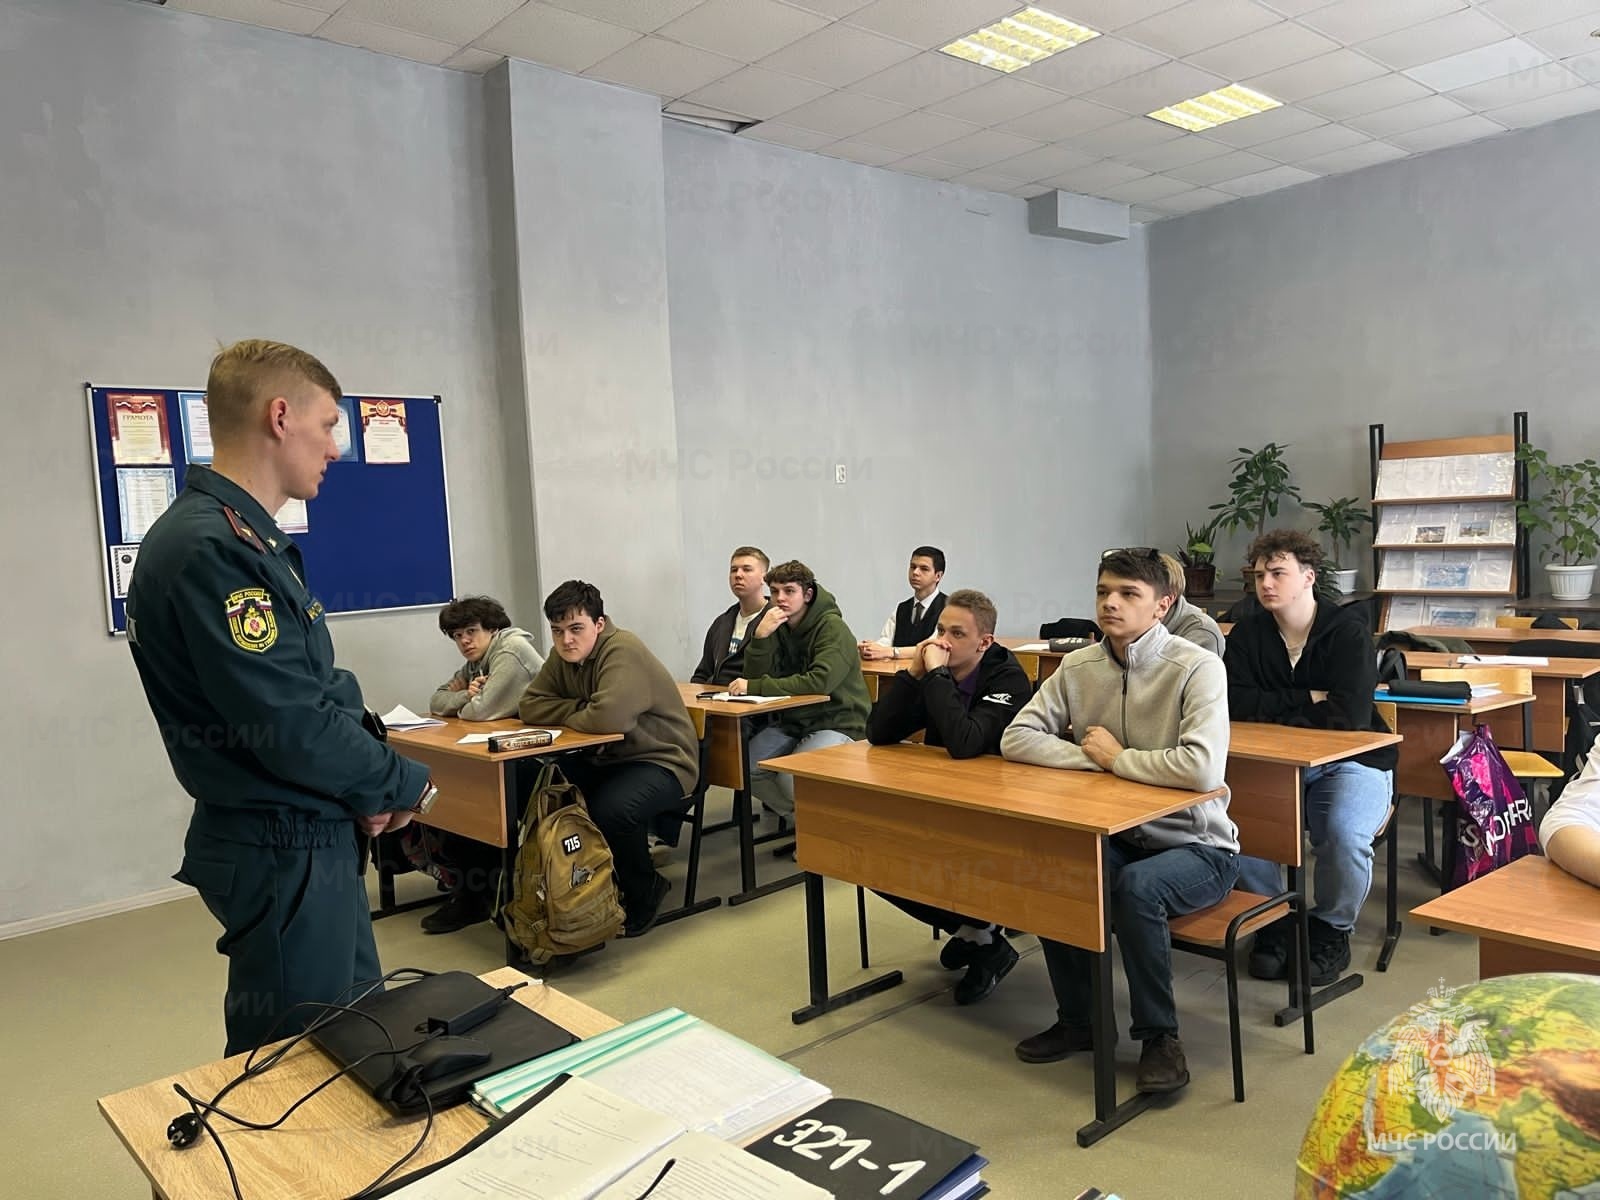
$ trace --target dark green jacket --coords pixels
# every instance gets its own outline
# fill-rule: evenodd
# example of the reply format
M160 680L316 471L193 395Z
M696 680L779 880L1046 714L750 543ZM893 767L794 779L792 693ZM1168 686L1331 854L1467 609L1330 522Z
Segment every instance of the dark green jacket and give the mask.
M350 672L336 668L324 610L307 586L300 551L249 493L203 465L187 469L184 490L143 539L127 600L127 627L134 660L178 781L196 802L191 829L228 841L285 847L335 844L350 837L351 818L408 808L420 798L429 772L374 738L362 725L364 706L359 684Z
M856 739L864 738L870 703L860 663L858 646L831 593L818 584L813 601L797 626L786 623L766 638L752 637L746 645L744 667L750 695L828 694L832 699L827 703L787 710L775 715L781 728L793 737L802 737L821 730L834 730Z

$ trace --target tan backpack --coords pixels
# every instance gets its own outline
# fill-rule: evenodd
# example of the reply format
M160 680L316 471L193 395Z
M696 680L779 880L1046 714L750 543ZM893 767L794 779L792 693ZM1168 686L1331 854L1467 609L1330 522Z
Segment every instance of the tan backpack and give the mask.
M543 965L556 956L581 952L613 938L625 924L610 848L589 814L581 791L567 780L553 763L541 769L519 828L519 849L508 902L504 896L508 884L502 880L500 913L507 936L525 951L533 965Z

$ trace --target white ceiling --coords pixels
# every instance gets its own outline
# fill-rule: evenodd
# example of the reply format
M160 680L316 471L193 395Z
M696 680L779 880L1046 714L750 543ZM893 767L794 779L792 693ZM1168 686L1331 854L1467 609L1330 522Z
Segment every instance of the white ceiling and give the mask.
M1600 108L1600 0L1039 0L1037 6L1100 31L1102 36L1009 75L939 54L936 47L1025 6L1017 0L168 0L167 6L334 41L471 72L483 72L509 56L657 94L667 106L758 122L740 135L880 167L1026 197L1056 188L1130 203L1136 220L1150 221ZM1283 107L1200 134L1183 133L1141 114L1236 81L1283 101Z

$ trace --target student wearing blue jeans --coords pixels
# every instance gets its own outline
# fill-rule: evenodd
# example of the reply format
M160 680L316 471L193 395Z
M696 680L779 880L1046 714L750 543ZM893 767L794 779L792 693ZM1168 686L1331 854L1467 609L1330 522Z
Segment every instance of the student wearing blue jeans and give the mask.
M1387 731L1375 710L1376 658L1370 630L1354 611L1316 598L1314 586L1323 551L1312 538L1297 530L1276 530L1260 535L1247 550L1261 611L1239 620L1229 634L1226 660L1231 718L1313 728ZM1312 985L1321 986L1335 982L1351 962L1349 937L1371 885L1374 839L1387 814L1397 751L1389 746L1351 759L1305 771L1304 818L1311 841L1313 901L1309 924ZM1286 979L1291 932L1286 919L1260 932L1252 949L1248 970L1259 979ZM1278 866L1255 859L1240 859L1239 884L1248 890L1272 895L1283 887Z
M1171 633L1161 622L1175 596L1157 550L1109 550L1099 565L1096 610L1104 641L1068 655L1006 730L1000 744L1007 759L1072 770L1105 771L1139 783L1204 791L1223 788L1229 738L1225 670L1217 655ZM1189 1082L1173 997L1169 919L1219 902L1234 885L1238 838L1223 794L1117 835L1107 843L1111 914L1129 984L1133 1037L1143 1043L1136 1084L1141 1092L1175 1092ZM1043 949L1058 1007L1057 1023L1017 1045L1016 1054L1027 1063L1052 1062L1092 1047L1092 974L1096 956L1074 947L1044 940Z

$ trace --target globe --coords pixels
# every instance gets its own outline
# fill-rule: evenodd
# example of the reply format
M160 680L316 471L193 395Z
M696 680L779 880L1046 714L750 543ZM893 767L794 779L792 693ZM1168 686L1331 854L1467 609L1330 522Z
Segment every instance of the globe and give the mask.
M1295 1200L1600 1200L1600 976L1550 973L1500 977L1451 989L1441 982L1427 998L1370 1035L1341 1066L1321 1097L1298 1153Z

